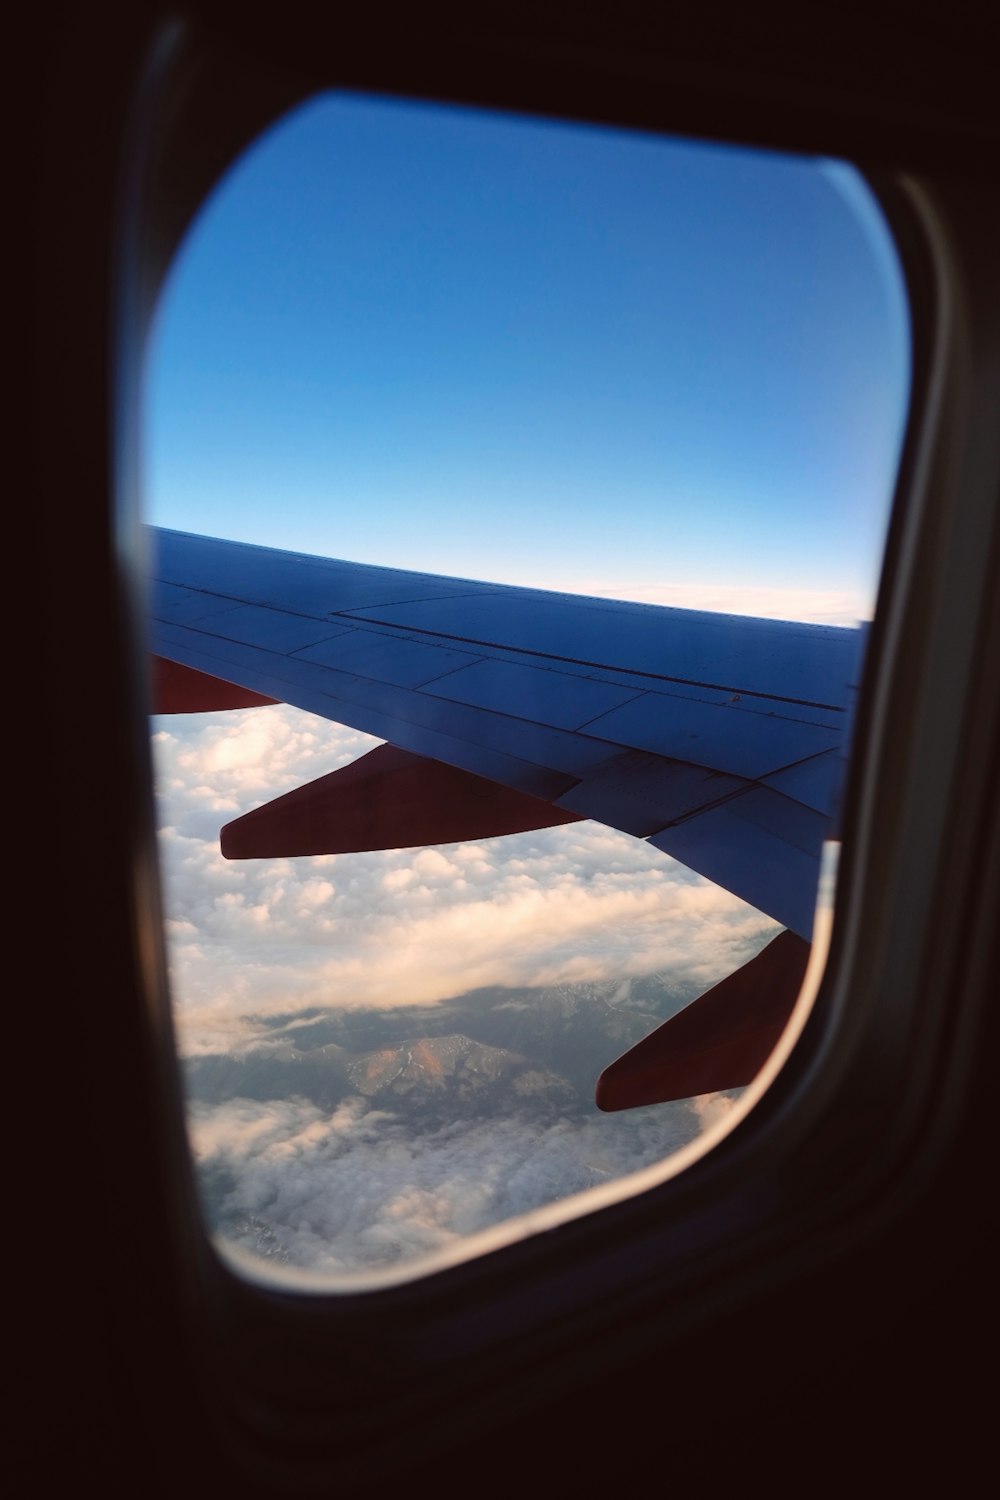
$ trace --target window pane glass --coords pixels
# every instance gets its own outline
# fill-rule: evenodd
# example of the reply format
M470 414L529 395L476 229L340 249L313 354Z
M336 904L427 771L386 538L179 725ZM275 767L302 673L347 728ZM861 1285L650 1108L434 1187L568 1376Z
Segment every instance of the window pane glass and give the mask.
M502 647L491 653L447 605L415 642L403 606L426 601L403 580L403 595L348 621L327 664L364 679L372 639L394 641L393 696L342 724L286 703L154 717L153 734L177 1035L206 1219L219 1243L255 1275L306 1276L323 1288L423 1270L648 1184L743 1108L739 1086L605 1114L594 1108L594 1081L607 1065L793 925L780 896L753 907L765 838L819 866L817 818L832 826L860 648L832 706L812 666L819 636L807 632L802 680L795 636L744 625L700 626L684 673L648 656L663 618L656 610L581 615L497 594ZM239 161L202 211L170 273L149 355L146 514L157 526L371 565L654 606L838 627L837 652L871 615L908 394L909 336L901 271L873 197L847 165L350 96L324 96L290 115ZM505 717L504 755L550 767L570 740L619 747L598 804L588 775L567 775L563 809L607 818L415 846L225 860L220 826L367 753L407 714L395 693L425 688L424 648L452 654L435 668L436 734L495 711ZM717 788L710 836L683 799L662 835L621 813L621 801L692 765ZM729 722L746 708L745 641L774 677L752 683L770 761L730 747ZM683 746L645 716L666 678L686 714ZM225 565L213 639L226 636L248 596ZM719 884L691 868L727 873L735 808L753 869ZM435 758L420 738L403 749ZM545 688L521 689L537 669Z

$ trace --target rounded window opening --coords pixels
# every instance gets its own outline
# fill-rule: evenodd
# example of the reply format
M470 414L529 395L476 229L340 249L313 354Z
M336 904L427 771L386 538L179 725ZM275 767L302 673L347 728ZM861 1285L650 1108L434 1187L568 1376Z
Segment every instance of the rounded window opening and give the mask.
M903 281L889 235L865 182L847 165L341 94L316 99L287 117L241 158L204 208L175 262L159 310L148 366L146 499L154 531L150 635L157 709L153 733L176 1028L205 1219L219 1247L247 1274L327 1290L373 1284L437 1267L663 1180L714 1142L744 1111L795 1009L816 931L822 865L829 873L856 692L906 411L910 356Z

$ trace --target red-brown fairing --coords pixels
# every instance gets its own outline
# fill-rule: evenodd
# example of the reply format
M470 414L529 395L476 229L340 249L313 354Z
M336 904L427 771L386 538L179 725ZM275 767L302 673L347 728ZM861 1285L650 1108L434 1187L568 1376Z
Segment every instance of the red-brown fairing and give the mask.
M226 825L221 832L222 852L227 859L286 857L413 847L497 836L579 821L580 816L484 778L385 744L332 773L298 787Z
M185 713L204 712L271 705L278 701L215 676L157 655L151 655L151 671L152 711L156 713Z
M768 1058L785 1027L800 992L811 946L791 931L782 932L746 965L732 973L651 1033L603 1071L597 1082L595 1098L599 1108L609 1112L733 1088L750 1083Z

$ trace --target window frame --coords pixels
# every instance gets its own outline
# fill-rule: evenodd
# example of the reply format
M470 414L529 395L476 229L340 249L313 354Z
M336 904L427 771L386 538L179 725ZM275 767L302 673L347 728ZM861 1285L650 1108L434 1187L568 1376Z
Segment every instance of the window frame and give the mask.
M291 26L271 56L256 32L189 30L134 32L116 55L119 117L132 108L126 169L110 149L96 205L77 186L68 207L94 229L71 284L48 313L50 337L60 317L92 348L100 339L90 303L79 313L67 302L86 274L99 275L117 329L100 372L107 385L67 423L71 456L103 455L85 486L85 517L66 526L82 543L107 512L100 477L115 494L113 515L95 547L107 596L92 612L92 637L106 646L107 682L92 695L116 740L98 784L117 793L104 856L124 943L112 977L122 990L106 1018L137 1077L130 1095L138 1137L125 1162L158 1178L112 1259L161 1337L170 1323L138 1288L127 1250L161 1290L178 1326L172 1367L187 1370L199 1429L239 1472L269 1473L272 1483L319 1484L332 1473L392 1476L421 1459L399 1452L406 1435L431 1429L425 1451L441 1452L539 1407L544 1383L571 1396L619 1371L681 1357L704 1330L761 1330L752 1310L804 1280L829 1285L843 1247L868 1246L865 1276L899 1249L901 1229L923 1222L943 1170L972 1129L966 1101L985 992L986 932L996 884L996 794L989 784L998 712L987 696L1000 656L988 581L996 576L996 439L990 428L997 303L980 185L956 180L931 153L882 138L883 171L868 174L898 241L913 310L914 390L848 791L840 898L827 974L801 1045L756 1111L708 1157L661 1188L420 1281L376 1292L307 1299L261 1290L235 1278L210 1250L195 1203L169 1022L147 748L137 498L138 395L143 337L172 248L214 180L258 130L318 84L334 82L708 135L753 143L850 155L858 123L817 122L794 105L743 116L712 71L677 100L573 52L557 54L526 30L512 51L477 38L426 38L407 57L374 41L344 52L327 75ZM58 498L72 466L64 454L41 462L48 494ZM64 826L94 838L98 820L70 808ZM94 941L77 912L67 925L93 957ZM786 1309L782 1356L803 1347ZM429 1416L452 1404L455 1429ZM927 953L927 923L934 912L935 952ZM117 1359L129 1339L118 1317ZM105 399L111 421L93 421Z

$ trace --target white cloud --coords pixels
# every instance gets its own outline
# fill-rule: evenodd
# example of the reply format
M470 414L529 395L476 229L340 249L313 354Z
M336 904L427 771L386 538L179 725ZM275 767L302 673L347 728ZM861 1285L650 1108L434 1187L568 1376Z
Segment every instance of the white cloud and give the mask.
M274 1036L268 1020L312 1008L428 1005L482 986L530 987L612 980L624 998L632 978L657 972L704 988L749 959L775 925L643 842L590 822L460 845L296 859L226 862L217 844L220 822L362 754L373 741L283 706L234 714L164 720L154 736L171 975L179 1046L189 1056L258 1050ZM415 1137L392 1116L351 1097L329 1116L304 1099L232 1100L214 1108L193 1103L189 1120L198 1159L233 1174L224 1213L246 1247L271 1234L294 1265L335 1276L440 1250L457 1238L662 1159L732 1107L727 1095L685 1104L544 1125L509 1119L457 1124Z
M195 1152L204 1166L225 1167L233 1180L221 1203L224 1223L250 1249L264 1224L273 1233L292 1266L333 1276L398 1263L444 1248L457 1239L660 1160L699 1133L698 1115L686 1104L545 1125L511 1119L447 1127L417 1137L386 1112L368 1110L361 1099L349 1099L329 1117L304 1100L258 1101L237 1100L212 1108L193 1106L192 1133Z
M717 1092L703 1095L691 1100L690 1104L703 1130L710 1128L731 1113L737 1104L740 1091L731 1093Z
M164 821L161 848L167 899L172 980L182 1046L188 1052L214 1050L227 1035L230 1046L255 1033L254 1014L294 1012L308 1006L388 1006L431 1003L483 985L531 985L618 978L665 969L708 984L749 958L769 926L759 914L640 841L589 822L466 845L297 859L226 862L218 849L218 820L203 796L217 726L186 718L156 737L155 752ZM236 715L222 727L229 749L217 774L223 779L239 774L244 808L335 766L358 751L360 736L331 724L314 733L310 716L279 706Z

